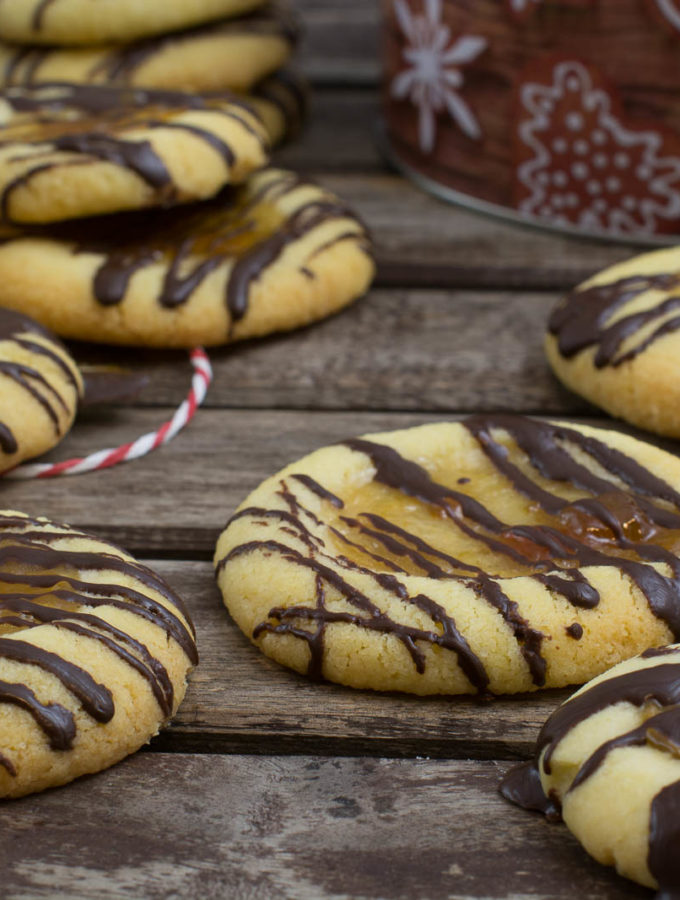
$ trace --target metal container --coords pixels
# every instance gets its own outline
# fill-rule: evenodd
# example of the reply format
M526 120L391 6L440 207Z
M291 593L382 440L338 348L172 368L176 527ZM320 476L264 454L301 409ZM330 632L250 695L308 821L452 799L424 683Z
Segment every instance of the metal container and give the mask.
M579 233L655 242L680 234L680 0L383 0L384 34L384 116L389 153L398 166L420 184L443 197L518 220Z

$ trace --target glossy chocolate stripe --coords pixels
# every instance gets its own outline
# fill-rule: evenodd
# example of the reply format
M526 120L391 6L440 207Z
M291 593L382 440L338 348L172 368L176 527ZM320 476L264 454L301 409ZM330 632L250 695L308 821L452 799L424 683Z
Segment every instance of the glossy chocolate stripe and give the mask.
M196 647L193 635L180 619L158 601L130 588L111 584L89 583L58 573L51 575L38 575L34 574L16 575L0 572L0 581L6 584L13 584L48 591L50 596L65 604L80 604L93 607L104 606L112 606L138 616L163 630L177 642L194 665L198 662ZM68 584L71 589L66 591L54 585ZM3 603L2 597L0 593L0 609Z
M45 14L48 9L56 0L39 0L34 10L31 21L32 29L36 31L40 30L42 27Z
M48 398L33 386L32 381L38 384L67 412L69 408L61 395L39 371L27 365L0 360L0 374L11 379L33 397L48 415L54 427L55 432L58 436L61 432L58 413Z
M37 666L58 678L67 690L81 702L85 711L98 722L104 723L110 721L114 714L115 710L111 693L108 688L96 682L86 671L56 654L29 643L13 638L0 638L0 657L21 663Z
M48 623L56 627L68 629L101 643L135 669L146 679L154 694L164 715L169 715L172 709L173 688L167 672L159 660L153 657L146 646L115 626L92 614L46 606L36 601L35 595L5 594L0 596L0 610L7 609L32 619L34 623ZM70 598L73 605L87 604L87 599L82 596ZM65 592L54 592L50 596L58 600L66 601ZM28 622L17 619L16 624L20 627L30 627ZM130 647L137 655L136 657L120 644ZM2 617L0 624L11 624L7 618Z
M76 734L75 721L72 713L61 705L52 703L42 704L30 688L22 684L14 684L0 680L0 703L7 703L19 706L28 711L47 737L51 748L55 750L70 750Z
M676 781L662 789L653 800L650 811L648 868L657 881L660 889L656 900L676 900L680 893L680 856L677 849L680 844L680 782Z
M625 317L608 327L607 323L616 312L645 292L651 290L669 291L680 285L680 277L675 273L660 273L655 275L626 277L617 281L574 291L552 314L549 320L549 331L557 337L559 352L566 358L570 358L589 347L598 346L594 364L599 368L609 365L619 365L626 359L631 359L645 348L639 347L617 359L616 355L623 340L656 317L662 303L634 317Z

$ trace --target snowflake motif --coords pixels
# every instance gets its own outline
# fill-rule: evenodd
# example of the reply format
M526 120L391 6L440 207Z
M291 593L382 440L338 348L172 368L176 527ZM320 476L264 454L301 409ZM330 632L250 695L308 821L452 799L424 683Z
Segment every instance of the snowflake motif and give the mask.
M528 19L531 15L545 0L505 0L506 7L511 15L516 19L522 22ZM563 0L564 3L578 7L586 7L592 4L596 0ZM657 2L662 3L669 2L669 0L652 0L652 2Z
M511 12L518 16L524 17L533 10L537 6L544 0L507 0Z
M673 29L676 34L680 34L680 4L679 0L647 0L651 5L654 12L659 16Z
M579 61L567 61L556 65L552 71L552 84L526 82L520 89L520 105L525 117L518 127L522 160L516 169L517 205L522 212L561 224L568 224L611 234L636 233L652 235L680 218L680 156L670 154L665 137L657 131L632 129L619 115L614 97L600 86L595 86L592 73Z
M408 67L393 79L390 90L391 96L398 100L409 99L417 107L419 115L419 144L423 153L430 154L434 149L436 134L436 116L445 109L468 138L478 140L481 136L481 130L476 117L457 91L463 86L463 76L459 68L474 61L487 47L487 39L477 36L464 36L450 44L450 28L441 21L441 0L424 0L424 10L422 15L413 14L405 0L394 0L394 8L399 26L409 43L402 53Z

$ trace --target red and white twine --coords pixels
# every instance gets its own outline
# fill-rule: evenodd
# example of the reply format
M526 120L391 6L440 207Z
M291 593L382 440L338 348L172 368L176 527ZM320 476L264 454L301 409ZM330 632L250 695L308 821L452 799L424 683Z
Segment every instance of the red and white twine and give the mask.
M55 463L47 463L23 464L5 473L3 477L9 479L24 479L43 478L79 474L106 468L142 457L168 442L191 421L197 409L203 402L213 377L212 368L207 354L203 348L195 348L189 353L193 369L192 383L188 395L177 409L171 419L162 424L157 430L145 434L133 441L117 447L94 452L84 457L75 458Z

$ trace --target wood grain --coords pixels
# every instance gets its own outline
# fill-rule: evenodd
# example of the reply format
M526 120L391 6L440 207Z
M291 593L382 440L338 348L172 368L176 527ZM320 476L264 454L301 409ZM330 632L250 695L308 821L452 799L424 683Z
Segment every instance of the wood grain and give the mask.
M375 86L380 75L379 48L380 44L379 29L380 14L378 0L300 0L296 5L304 25L304 34L299 53L300 65L310 78L321 84L359 84Z
M205 402L209 407L359 409L457 411L500 409L574 414L589 409L585 401L563 389L550 372L542 348L547 317L561 295L552 293L445 291L396 288L392 290L376 289L339 315L305 329L209 351L216 377ZM189 369L185 354L75 347L76 357L125 365L148 374L151 382L138 399L138 405L176 404L188 386Z
M137 552L182 558L211 555L217 535L238 504L265 478L314 449L354 435L456 418L450 414L295 411L201 410L192 424L166 447L138 460L103 471L60 479L2 483L3 506L67 522L118 542ZM88 418L75 429L52 455L60 460L133 439L166 419L170 410L121 409L108 416ZM605 419L582 419L595 425L614 424ZM669 449L678 447L673 442L653 441ZM640 436L633 428L621 429Z
M363 759L323 760L306 756L261 758L138 754L111 770L59 790L0 806L0 829L9 836L0 849L4 896L17 900L40 900L58 895L76 900L118 900L124 898L201 900L269 898L378 900L514 897L565 900L573 897L575 884L583 900L618 900L651 896L590 859L562 825L549 825L542 817L509 806L497 793L497 783L508 766L491 762L407 761Z
M214 581L212 565L204 562L151 561L151 565L185 598L196 625L201 663L192 675L188 694L174 722L152 743L155 749L276 754L310 752L326 755L369 755L477 758L523 758L530 757L540 726L569 691L547 691L516 698L500 697L488 704L471 697L422 697L354 690L337 685L313 682L269 660L245 638L226 612Z

